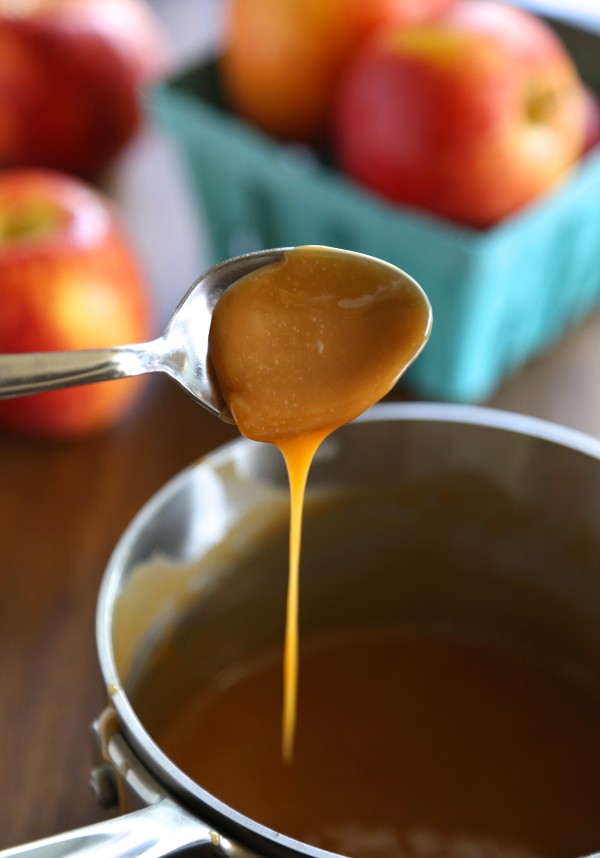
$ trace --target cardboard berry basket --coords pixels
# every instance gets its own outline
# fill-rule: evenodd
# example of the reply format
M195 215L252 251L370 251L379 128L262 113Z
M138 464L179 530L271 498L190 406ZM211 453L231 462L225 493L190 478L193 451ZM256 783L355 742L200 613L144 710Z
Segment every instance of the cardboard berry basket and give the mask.
M372 254L403 268L424 287L433 305L434 325L429 344L402 382L414 395L429 399L484 401L512 373L532 357L555 345L567 329L600 307L600 147L588 155L559 187L520 213L487 231L476 231L386 203L343 176L323 157L305 148L280 144L242 121L228 110L219 88L218 58L168 81L151 95L150 109L154 117L179 144L193 194L201 207L216 261L254 249L305 244L325 244ZM600 33L553 21L568 46L584 80L600 92Z

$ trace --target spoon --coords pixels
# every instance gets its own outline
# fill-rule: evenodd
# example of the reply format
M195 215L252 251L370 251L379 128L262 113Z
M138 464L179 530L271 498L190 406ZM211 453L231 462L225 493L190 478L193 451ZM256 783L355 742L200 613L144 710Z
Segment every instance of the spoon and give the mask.
M54 389L139 375L157 371L165 372L176 381L198 402L214 414L227 420L231 419L208 360L208 339L212 313L224 290L250 272L278 261L283 257L286 249L271 249L238 256L211 267L196 280L177 307L162 336L150 342L91 350L0 355L0 399L48 391Z

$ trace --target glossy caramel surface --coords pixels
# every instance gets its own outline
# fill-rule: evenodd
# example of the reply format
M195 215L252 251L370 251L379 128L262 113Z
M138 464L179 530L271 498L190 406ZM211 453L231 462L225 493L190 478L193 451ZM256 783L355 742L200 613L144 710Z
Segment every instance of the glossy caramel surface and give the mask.
M426 298L417 285L396 268L369 257L320 247L300 247L287 250L282 261L248 274L224 292L213 313L210 336L210 355L223 395L240 430L253 440L275 442L311 432L330 431L354 418L384 396L426 342L430 325L430 309Z
M559 858L588 854L600 841L597 788L600 777L600 699L576 681L513 650L464 638L389 631L355 632L315 639L302 645L298 726L293 764L282 763L279 742L281 660L278 654L267 655L221 675L168 722L157 737L162 748L193 779L227 804L277 831L343 854L368 858L424 857Z

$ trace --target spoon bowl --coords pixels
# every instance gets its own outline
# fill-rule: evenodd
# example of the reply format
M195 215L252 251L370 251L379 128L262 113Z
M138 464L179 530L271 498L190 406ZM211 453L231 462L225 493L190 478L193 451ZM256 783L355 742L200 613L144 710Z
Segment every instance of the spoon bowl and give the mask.
M214 376L208 355L208 344L212 313L223 292L231 285L251 272L280 260L286 249L274 249L246 254L215 265L200 276L190 288L179 304L159 341L162 345L161 364L155 368L165 371L178 382L201 404L215 414L228 419L228 413L218 384Z

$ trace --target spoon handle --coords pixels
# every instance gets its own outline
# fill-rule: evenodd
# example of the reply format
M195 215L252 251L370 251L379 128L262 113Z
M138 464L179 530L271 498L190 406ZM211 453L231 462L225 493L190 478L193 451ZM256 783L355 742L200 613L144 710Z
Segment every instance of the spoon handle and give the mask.
M145 343L104 349L22 354L0 354L0 399L21 396L61 388L143 374L158 368L152 359L154 352L154 343Z

